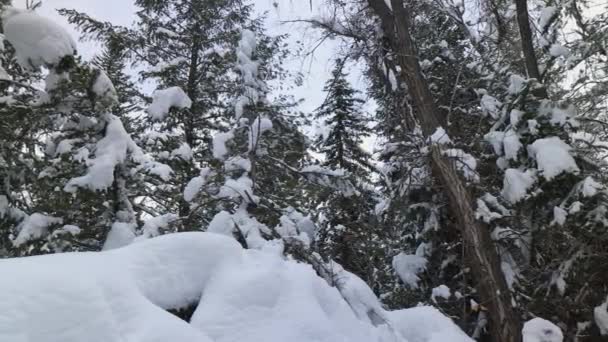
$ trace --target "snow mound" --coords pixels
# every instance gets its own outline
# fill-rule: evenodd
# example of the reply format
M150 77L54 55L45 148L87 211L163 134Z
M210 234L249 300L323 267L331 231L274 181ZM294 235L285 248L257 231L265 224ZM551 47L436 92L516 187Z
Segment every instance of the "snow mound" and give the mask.
M345 341L360 342L472 342L453 322L433 308L423 307L391 312L384 311L371 290L362 280L343 270L337 274L337 287L330 286L308 265L285 259L282 255L280 241L259 250L243 250L233 238L211 233L179 233L143 240L121 248L95 253L70 253L0 260L0 272L11 275L0 280L0 341L75 342L164 342L169 341L192 342L258 342L306 342L310 341L325 342ZM166 311L198 304L189 324ZM365 319L374 312L378 317Z
M436 309L428 306L420 306L414 308L403 310L388 312L388 317L394 328L403 336L407 339L407 342L475 342L461 331L451 320Z
M3 23L3 29L6 40L10 42L15 49L17 60L22 67L37 69L43 66L56 66L66 56L71 56L75 54L76 48L76 43L66 30L59 25L48 19L40 16L33 12L28 10L22 10L11 7L7 7L2 10L1 16Z
M523 338L523 342L563 342L563 334L560 328L551 322L541 318L535 318L525 323L522 332Z
M161 121L167 116L171 108L177 108L182 109L191 107L192 103L191 99L188 96L181 88L177 86L155 91L152 96L153 98L152 104L148 107L147 111L151 118L156 121Z

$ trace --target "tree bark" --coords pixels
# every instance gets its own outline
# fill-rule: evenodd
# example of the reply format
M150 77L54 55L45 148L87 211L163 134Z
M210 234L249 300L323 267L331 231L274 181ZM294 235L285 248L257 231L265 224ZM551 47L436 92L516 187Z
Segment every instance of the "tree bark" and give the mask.
M466 185L450 160L443 156L439 146L432 146L431 151L431 161L434 174L440 183L449 199L451 213L457 220L464 241L468 264L475 277L483 305L488 308L492 340L498 342L520 342L521 324L511 304L511 295L501 268L501 262L487 227L475 219L475 210L471 196L467 190ZM416 109L416 117L420 123L423 133L427 137L433 134L443 121L435 104L431 92L420 68L416 49L409 31L411 26L409 14L403 6L402 0L391 0L392 12L383 0L367 0L370 6L380 18L384 32L398 56L398 61L408 88L408 92Z
M540 73L537 58L535 54L532 31L530 27L528 9L527 4L527 0L515 0L516 6L517 18L520 35L526 68L529 78L535 78L540 84L542 81L542 76ZM546 90L543 88L538 91L539 96L546 98L547 96Z

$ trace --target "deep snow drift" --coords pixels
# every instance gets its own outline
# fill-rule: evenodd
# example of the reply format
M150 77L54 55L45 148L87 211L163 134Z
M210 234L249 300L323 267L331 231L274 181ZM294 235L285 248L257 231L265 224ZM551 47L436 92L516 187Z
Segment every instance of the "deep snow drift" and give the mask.
M119 249L95 253L71 253L34 257L0 260L0 272L5 275L0 280L0 341L23 342L160 342L173 341L188 342L227 341L302 342L370 341L385 342L464 342L472 341L449 319L430 306L390 312L384 311L371 291L360 279L341 269L338 279L340 289L329 286L309 265L283 259L281 243L270 243L260 250L244 250L232 238L212 233L180 233L144 240ZM190 324L163 310L180 308L200 301ZM375 321L367 316L373 312L378 316Z

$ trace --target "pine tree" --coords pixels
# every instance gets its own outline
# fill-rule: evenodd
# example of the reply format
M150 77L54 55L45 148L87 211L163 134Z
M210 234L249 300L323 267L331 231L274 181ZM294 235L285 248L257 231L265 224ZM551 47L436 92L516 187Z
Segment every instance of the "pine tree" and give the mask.
M345 61L338 60L332 74L332 78L328 80L324 88L326 99L322 105L316 110L315 119L323 126L321 130L327 130L316 140L316 145L320 152L325 155L324 166L346 170L356 176L365 178L365 176L372 168L369 161L371 157L369 153L363 150L362 146L364 138L368 136L369 128L366 124L366 118L361 107L364 101L356 97L357 93L346 79L347 75L344 71Z

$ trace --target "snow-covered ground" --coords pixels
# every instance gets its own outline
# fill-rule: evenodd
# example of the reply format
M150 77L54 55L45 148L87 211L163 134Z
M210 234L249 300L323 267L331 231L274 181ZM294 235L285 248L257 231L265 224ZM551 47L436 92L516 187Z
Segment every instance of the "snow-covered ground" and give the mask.
M0 341L23 342L155 342L177 341L184 342L228 341L303 342L369 341L386 342L465 342L472 341L449 319L430 306L396 311L385 311L365 283L350 273L341 270L340 291L320 278L309 265L284 259L279 244L269 244L261 250L244 250L233 238L211 233L180 233L167 235L134 243L125 247L103 252L58 254L5 260L0 261L0 272L5 275L0 280ZM164 310L182 308L189 305L198 305L190 323L185 322Z

